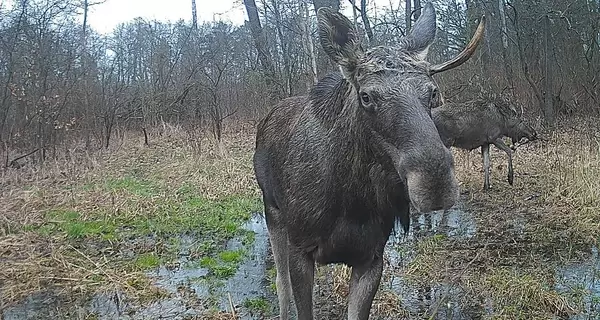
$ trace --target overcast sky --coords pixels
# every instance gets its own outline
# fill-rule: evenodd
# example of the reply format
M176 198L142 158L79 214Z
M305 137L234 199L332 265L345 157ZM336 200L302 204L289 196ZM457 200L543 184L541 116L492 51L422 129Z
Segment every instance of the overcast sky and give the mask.
M154 19L165 21L169 20L173 22L182 19L187 21L191 20L191 0L108 0L104 3L93 7L90 12L89 20L90 26L99 32L104 33L110 32L114 27L120 23L132 20L137 17L142 17L149 20ZM236 24L242 24L245 18L245 10L241 0L196 0L197 6L197 12L199 21L224 20L229 20Z
M109 33L114 27L120 23L128 21L140 16L146 19L155 19L163 21L177 21L178 19L191 20L191 0L108 0L104 3L93 7L90 13L89 22L92 27L99 32L104 33ZM196 0L197 6L198 21L228 20L235 24L242 24L246 18L246 13L242 0ZM378 7L389 6L391 2L396 8L399 0L372 0ZM344 13L351 16L349 1L341 0L344 9Z
M106 0L104 3L91 7L89 15L89 24L92 28L101 33L110 33L118 24L132 20L137 17L141 17L148 20L156 19L162 21L175 21L182 19L187 21L191 20L191 0ZM198 21L228 20L235 24L242 24L246 18L246 13L242 0L197 0ZM391 2L396 9L399 0L370 0L369 2L373 1L378 7L389 6ZM5 9L17 0L0 0L0 10ZM342 0L342 6L345 8L344 13L350 17L352 13L349 6L349 1ZM96 0L90 0L91 4Z

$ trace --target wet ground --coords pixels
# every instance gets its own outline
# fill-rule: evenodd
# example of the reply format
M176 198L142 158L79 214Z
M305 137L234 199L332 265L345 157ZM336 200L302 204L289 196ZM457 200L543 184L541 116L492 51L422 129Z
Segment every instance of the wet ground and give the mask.
M79 309L71 310L70 319L84 318L84 314L94 314L97 319L176 319L207 318L203 312L207 309L229 312L233 311L242 319L271 319L276 311L276 297L273 286L274 270L266 227L262 215L256 214L246 223L245 228L255 234L253 242L245 247L248 253L235 274L227 280L217 280L209 278L209 271L190 261L190 249L195 243L193 237L182 237L178 263L160 267L148 273L157 286L169 292L171 296L142 307L128 303L126 297L119 293L99 294L93 297ZM402 278L401 272L415 257L415 244L423 238L440 235L458 240L467 240L477 234L477 224L469 210L461 205L450 210L412 217L411 230L408 234L395 234L391 236L386 249L386 269L381 285L383 289L396 295L403 311L408 313L410 318L435 311L435 319L474 319L482 317L487 312L485 300L474 306L472 301L468 300L458 286L442 283L432 286L417 285ZM580 292L586 308L582 314L570 319L600 319L600 261L598 250L594 249L589 260L560 267L556 272L555 286L558 292ZM20 304L2 312L2 319L10 320L21 319L57 319L60 312L52 307L61 303L55 296L48 294L37 294L30 297ZM325 292L332 292L330 279L332 267L321 267L324 272L320 273L324 278L317 282L315 299L317 312L323 317L334 319L344 316L343 306L328 308L326 304L331 304ZM226 245L227 250L245 248L242 239L232 239ZM397 317L375 315L374 319L397 319Z

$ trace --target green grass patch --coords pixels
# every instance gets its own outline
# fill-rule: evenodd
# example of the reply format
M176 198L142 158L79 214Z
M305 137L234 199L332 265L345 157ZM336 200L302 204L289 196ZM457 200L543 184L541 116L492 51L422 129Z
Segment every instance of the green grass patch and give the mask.
M276 294L277 290L276 282L277 272L276 268L277 267L273 266L272 267L266 270L266 275L269 282L269 289L270 289L272 293Z
M244 255L244 251L242 250L237 250L233 251L224 251L218 254L220 258L223 262L227 263L238 264L243 260Z
M267 299L263 297L258 297L256 298L249 298L245 300L244 299L243 305L247 310L254 314L265 314L269 311L270 307L269 303Z
M42 235L62 234L71 239L77 239L93 237L97 237L106 240L111 240L116 238L116 234L117 226L113 221L109 221L101 217L94 219L88 219L82 216L79 212L71 210L65 210L59 209L49 211L46 215L46 223L36 228L32 226L32 230L38 230Z
M203 257L199 262L200 267L208 269L211 275L212 276L218 279L225 279L229 278L234 275L243 261L246 254L244 250L235 250L233 251L225 251L221 252L215 257L207 256L209 257Z
M192 196L182 200L167 199L157 204L155 211L149 215L147 219L138 219L131 222L137 233L146 234L168 234L193 232L203 235L209 235L214 239L228 239L240 233L242 223L249 219L251 212L259 210L259 203L257 199L250 199L242 197L230 197L219 200L212 200L197 196Z
M161 263L161 259L157 254L152 252L153 253L146 253L138 255L135 261L135 266L140 269L142 270L146 270L151 269L158 267Z
M108 240L147 235L167 236L189 233L197 235L203 238L210 238L213 243L219 243L237 236L242 236L243 243L252 243L253 235L242 228L242 224L250 218L251 213L260 210L260 203L257 199L233 196L217 200L208 199L198 196L190 196L184 199L168 198L148 199L139 199L130 201L116 212L110 208L98 208L84 212L77 211L68 207L51 210L46 214L46 221L38 226L28 226L27 230L36 230L43 235L53 235L61 233L72 239L92 237ZM141 208L145 209L145 215L135 214Z
M115 192L120 192L125 191L134 194L138 196L146 197L150 197L156 195L158 188L148 181L131 176L124 176L126 177L115 179L111 178L105 181L105 188L110 191Z

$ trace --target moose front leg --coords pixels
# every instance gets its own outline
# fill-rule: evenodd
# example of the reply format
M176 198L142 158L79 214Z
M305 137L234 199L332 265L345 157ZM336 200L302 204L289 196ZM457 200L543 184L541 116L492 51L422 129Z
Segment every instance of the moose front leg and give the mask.
M511 149L500 139L496 139L493 144L499 149L505 152L508 156L508 181L511 186L513 185L514 180L514 176L512 160L512 155L513 153Z
M378 255L369 263L364 265L352 267L351 280L350 278L348 305L348 320L368 320L373 299L379 286L383 268L383 261L382 254Z
M490 188L490 159L489 150L490 146L487 142L485 144L481 146L483 163L484 175L484 190L489 190Z
M299 320L313 320L313 306L312 295L314 279L314 271L315 263L313 259L299 249L294 247L293 245L290 245L289 256L289 268L293 295Z
M265 213L268 231L276 269L276 287L279 305L279 311L280 315L279 320L289 320L290 303L292 296L292 291L289 268L289 252L288 235L285 226L281 221L281 212L274 206L269 204L265 198Z

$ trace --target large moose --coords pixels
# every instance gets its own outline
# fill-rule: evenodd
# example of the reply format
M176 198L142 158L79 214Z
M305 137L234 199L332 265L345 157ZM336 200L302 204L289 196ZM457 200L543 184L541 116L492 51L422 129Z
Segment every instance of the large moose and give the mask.
M430 2L424 8L411 33L400 41L398 47L380 46L363 51L357 31L346 17L328 8L320 8L317 15L320 41L323 49L340 67L340 73L330 74L319 81L308 95L288 98L278 103L258 125L254 163L256 177L262 191L267 225L277 272L276 282L280 319L288 320L292 295L299 320L313 319L313 288L315 264L343 263L352 267L348 303L348 319L368 319L373 299L379 286L382 273L384 248L397 219L407 232L410 206L421 212L451 208L457 200L459 192L451 152L443 144L431 116L431 109L440 105L440 95L432 75L461 65L472 55L483 36L484 22L482 18L474 37L465 49L453 59L438 65L432 65L424 59L436 33L436 12Z

